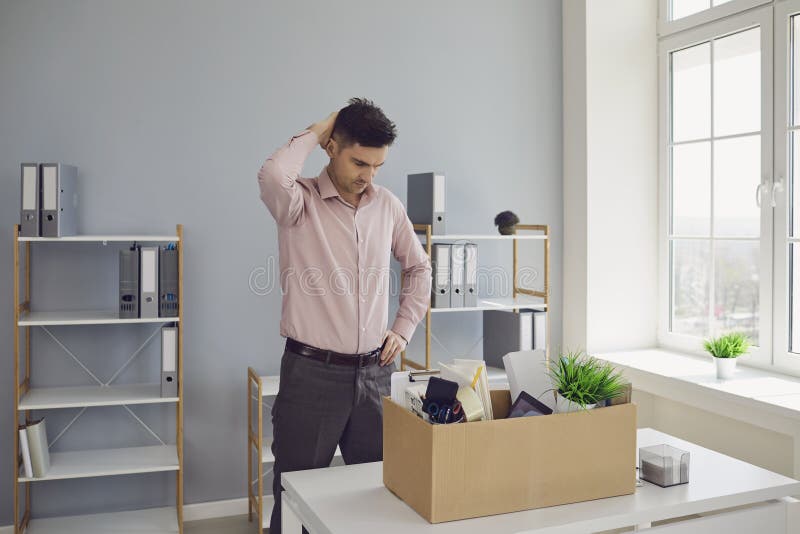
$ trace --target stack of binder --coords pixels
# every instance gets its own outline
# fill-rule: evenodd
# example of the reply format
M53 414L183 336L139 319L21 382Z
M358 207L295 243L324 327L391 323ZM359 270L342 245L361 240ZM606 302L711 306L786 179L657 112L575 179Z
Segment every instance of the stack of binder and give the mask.
M20 208L21 228L21 237L61 237L77 234L77 213L78 203L77 180L77 167L58 163L21 163L21 204Z
M20 452L24 474L26 478L40 478L45 476L49 470L50 466L50 459L46 428L44 418L18 427L19 431Z
M433 308L452 308L473 307L477 306L477 245L473 243L463 243L445 244L437 243L432 245L432 291L431 302Z
M119 318L140 318L177 317L179 308L178 293L178 251L173 243L165 247L144 247L135 245L129 249L120 251L119 260Z

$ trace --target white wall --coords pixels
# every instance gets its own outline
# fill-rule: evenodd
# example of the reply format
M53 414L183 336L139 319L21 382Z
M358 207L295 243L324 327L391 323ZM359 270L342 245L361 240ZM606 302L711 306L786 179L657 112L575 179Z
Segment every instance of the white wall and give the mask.
M657 5L655 0L606 0L598 2L567 0L563 6L564 66L564 195L565 239L563 336L565 348L584 348L591 352L652 346L656 342L657 310L657 47L656 35Z
M564 153L564 286L563 337L565 348L586 348L590 353L656 346L658 300L657 295L658 194L657 189L657 0L565 0L563 5ZM717 415L696 407L637 391L633 397L639 408L639 427L649 426L780 473L792 476L794 463L792 437Z

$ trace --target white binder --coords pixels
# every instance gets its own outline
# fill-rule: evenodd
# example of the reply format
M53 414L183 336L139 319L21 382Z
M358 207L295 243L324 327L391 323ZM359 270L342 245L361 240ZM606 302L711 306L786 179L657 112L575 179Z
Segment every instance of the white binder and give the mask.
M434 308L450 308L450 244L432 244L431 255L433 279L432 287L431 306Z
M77 234L77 211L78 203L77 180L77 167L58 163L41 164L41 235L47 237L63 237Z
M161 382L161 397L178 397L177 367L177 335L178 337L177 327L164 327L162 330L162 359Z
M473 243L466 243L464 248L465 252L464 281L464 307L475 307L478 305L477 292L477 244Z
M140 299L139 301L141 318L155 318L159 316L158 287L158 279L159 273L158 264L159 252L158 247L141 247L140 252Z
M459 308L464 307L465 302L464 297L465 286L464 281L465 257L465 244L457 243L451 246L451 260L450 265L451 285L451 292L450 307L455 308Z

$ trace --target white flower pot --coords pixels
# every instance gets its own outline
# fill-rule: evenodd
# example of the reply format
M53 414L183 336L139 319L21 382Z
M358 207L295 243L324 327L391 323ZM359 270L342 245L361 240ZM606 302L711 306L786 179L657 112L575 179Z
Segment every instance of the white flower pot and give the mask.
M557 393L556 403L554 413L567 413L591 409L595 408L596 404L587 404L584 408L579 404L572 401L564 397L559 393Z
M737 358L715 358L716 370L716 375L718 379L732 379L735 371Z

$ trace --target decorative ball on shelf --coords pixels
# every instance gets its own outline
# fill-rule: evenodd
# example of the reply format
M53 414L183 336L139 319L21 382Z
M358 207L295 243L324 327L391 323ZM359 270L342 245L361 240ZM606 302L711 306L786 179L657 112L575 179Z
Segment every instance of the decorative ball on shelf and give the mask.
M520 221L517 215L510 211L504 211L495 216L494 223L498 228L500 235L512 235L516 233L516 226Z

